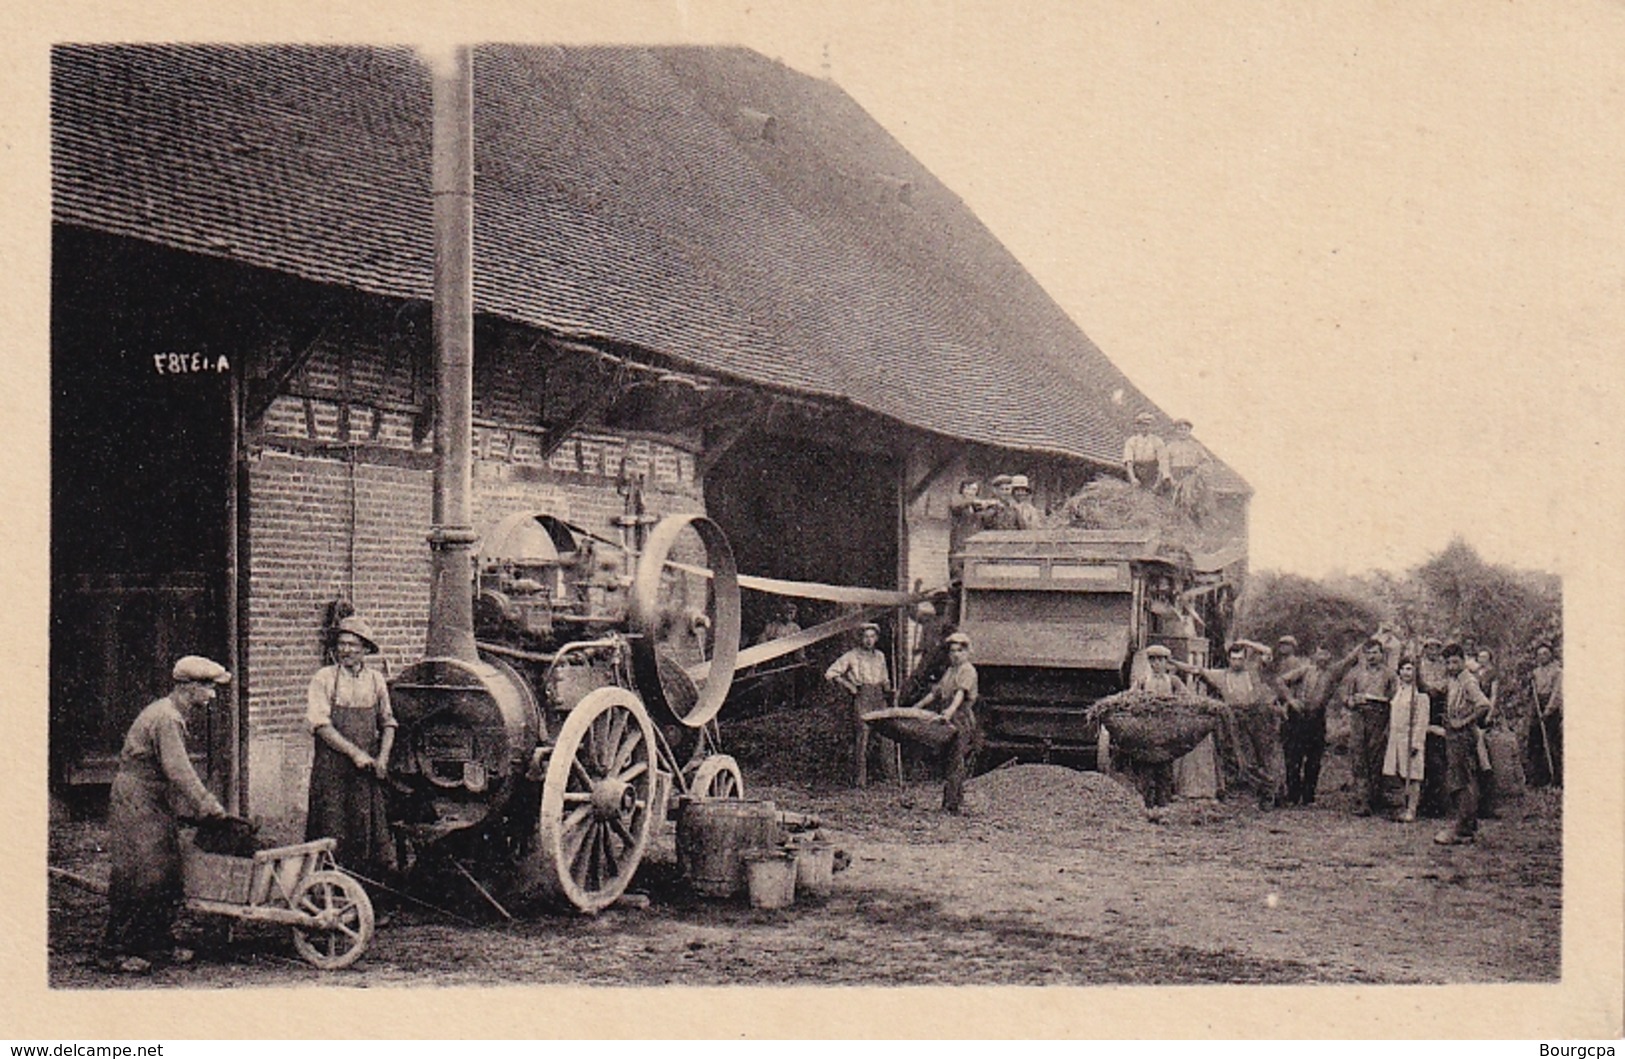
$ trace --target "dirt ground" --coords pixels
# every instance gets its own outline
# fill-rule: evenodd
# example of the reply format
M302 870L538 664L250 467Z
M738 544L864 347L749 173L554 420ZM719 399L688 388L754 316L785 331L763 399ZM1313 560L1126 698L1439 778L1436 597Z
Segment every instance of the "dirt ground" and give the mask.
M566 914L468 927L424 910L398 912L354 968L324 974L296 959L285 928L237 926L227 938L218 919L187 917L182 930L200 950L198 963L136 977L99 972L91 959L105 909L102 897L53 879L50 894L50 983L59 988L237 987L324 984L371 986L524 983L634 985L846 984L1469 983L1557 980L1560 973L1561 803L1551 792L1533 791L1507 803L1472 846L1433 845L1434 821L1405 824L1350 815L1346 764L1333 756L1316 806L1261 813L1245 801L1174 804L1155 821L1132 818L1123 826L1059 827L1028 811L1016 823L974 800L962 818L940 813L940 784L921 781L860 791L755 785L748 793L823 818L826 833L853 857L827 900L772 912L694 898L672 879L670 834L652 849L634 889L650 898L590 918ZM93 821L53 825L52 864L105 879L104 828Z

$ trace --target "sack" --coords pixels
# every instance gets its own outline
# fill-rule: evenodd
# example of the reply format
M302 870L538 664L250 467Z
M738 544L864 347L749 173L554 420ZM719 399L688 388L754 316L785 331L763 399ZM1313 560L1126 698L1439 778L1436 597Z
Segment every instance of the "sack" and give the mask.
M1526 782L1518 740L1512 731L1502 727L1493 727L1484 735L1496 780L1497 797L1518 797L1524 793Z
M1475 728L1474 731L1477 766L1480 771L1493 771L1493 763L1488 749L1485 730L1481 728Z

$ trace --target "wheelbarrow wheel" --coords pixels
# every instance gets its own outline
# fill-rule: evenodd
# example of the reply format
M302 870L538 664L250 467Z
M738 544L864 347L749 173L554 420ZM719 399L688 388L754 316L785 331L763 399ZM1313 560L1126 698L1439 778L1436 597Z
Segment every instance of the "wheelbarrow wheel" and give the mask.
M303 959L322 970L335 970L348 967L361 957L373 937L375 926L374 911L369 897L360 882L340 871L325 870L312 873L301 881L293 896L293 909L311 918L311 925L293 927L293 946Z

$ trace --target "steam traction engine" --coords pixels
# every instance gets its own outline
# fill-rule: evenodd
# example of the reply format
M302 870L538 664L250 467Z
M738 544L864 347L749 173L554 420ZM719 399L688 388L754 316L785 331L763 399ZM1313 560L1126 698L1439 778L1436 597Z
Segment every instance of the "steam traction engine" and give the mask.
M718 526L701 516L676 516L657 522L643 547L615 544L544 513L512 516L496 526L478 555L474 616L478 658L429 657L405 670L390 686L400 730L391 766L395 828L418 861L443 856L465 873L470 862L491 888L512 900L549 899L589 913L601 910L622 895L642 860L652 828L677 793L738 798L744 786L736 763L716 750L714 721L732 681L740 633L739 586L731 552Z
M659 521L643 541L646 520L634 509L621 544L595 537L546 514L517 517L496 527L480 555L470 517L473 362L473 101L470 49L460 47L433 64L433 106L435 449L428 634L423 660L405 669L390 687L399 727L390 773L393 823L414 864L450 864L489 897L546 898L592 913L614 902L629 884L672 791L739 794L738 767L717 754L709 727L728 693L736 663L740 628L739 585L733 558L721 530L702 516L680 516ZM476 641L475 609L488 639Z

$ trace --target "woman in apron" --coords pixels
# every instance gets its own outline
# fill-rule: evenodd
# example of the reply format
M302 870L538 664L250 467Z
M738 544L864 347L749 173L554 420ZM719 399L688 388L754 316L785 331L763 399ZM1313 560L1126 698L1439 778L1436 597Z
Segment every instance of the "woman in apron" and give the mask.
M384 675L365 666L365 655L379 652L368 625L353 615L340 621L335 646L338 663L320 668L309 683L307 716L315 737L306 832L307 840L329 836L337 840L335 856L340 865L376 882L393 870L394 858L387 818L384 789L396 728Z

